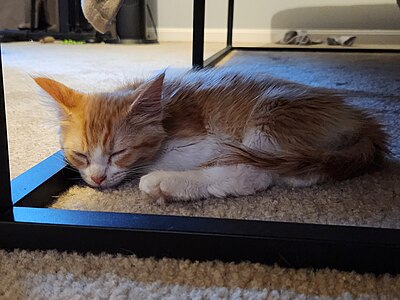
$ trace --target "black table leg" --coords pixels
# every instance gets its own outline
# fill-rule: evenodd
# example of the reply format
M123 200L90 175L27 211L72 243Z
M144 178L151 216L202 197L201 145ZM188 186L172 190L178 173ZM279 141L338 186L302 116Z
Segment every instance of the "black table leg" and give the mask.
M193 13L193 36L192 59L192 67L196 69L205 67L209 66L213 66L217 63L224 57L232 50L233 22L234 0L229 0L228 5L228 11L227 34L227 40L226 47L205 60L204 59L204 40L205 18L205 0L194 0Z
M30 31L36 30L35 29L36 26L35 26L36 6L36 2L35 0L31 0L30 3Z
M1 44L0 46L0 219L2 219L2 213L3 213L12 208L13 204L12 205L11 193L10 180L9 157L8 149L7 132L6 116L5 101L4 86L3 81L3 73L1 55Z
M59 8L58 12L59 14L59 32L62 34L66 34L70 32L70 20L69 22L70 16L70 10L68 2L68 0L61 0L58 2Z
M228 14L227 33L227 47L232 47L233 33L233 25L234 7L234 0L229 0L228 7Z
M193 68L202 68L204 60L204 38L205 16L205 0L194 0L193 11L193 31L192 60L192 64Z

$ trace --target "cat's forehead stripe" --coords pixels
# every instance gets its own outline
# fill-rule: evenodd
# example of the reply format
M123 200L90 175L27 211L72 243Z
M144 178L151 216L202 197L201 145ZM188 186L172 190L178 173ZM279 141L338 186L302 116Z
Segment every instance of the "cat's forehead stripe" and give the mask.
M102 144L103 148L107 148L108 145L111 149L111 146L112 139L111 138L112 136L111 131L110 124L107 124L107 127L109 128L105 128L103 135Z
M114 99L107 99L95 98L91 105L87 108L87 121L85 128L86 141L88 148L92 148L96 146L101 146L104 150L108 150L112 147L111 143L113 142L113 134L116 128L117 124L119 124L123 116L123 112L125 109L126 104L121 101L112 104L108 103Z
M85 119L83 121L84 123L82 127L82 134L83 140L82 138L83 148L85 152L88 150L88 134L87 136L88 130L86 130L87 123Z

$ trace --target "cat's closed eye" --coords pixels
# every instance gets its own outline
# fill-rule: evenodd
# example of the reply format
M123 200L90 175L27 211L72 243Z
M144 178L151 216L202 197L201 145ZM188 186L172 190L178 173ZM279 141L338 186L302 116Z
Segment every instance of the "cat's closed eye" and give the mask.
M127 148L123 149L122 149L114 152L110 154L109 159L109 163L111 163L112 159L126 152L127 150Z
M89 158L86 154L76 151L72 151L71 154L72 152L72 157L75 159L81 161L79 162L83 162L88 165L90 162L89 163Z

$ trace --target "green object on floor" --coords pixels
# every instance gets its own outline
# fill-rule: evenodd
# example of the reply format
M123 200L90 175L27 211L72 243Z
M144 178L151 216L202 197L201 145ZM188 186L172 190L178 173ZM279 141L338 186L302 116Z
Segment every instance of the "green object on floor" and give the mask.
M64 41L63 39L63 44L67 44L76 45L84 44L86 42L82 41L77 41L69 39L65 39Z

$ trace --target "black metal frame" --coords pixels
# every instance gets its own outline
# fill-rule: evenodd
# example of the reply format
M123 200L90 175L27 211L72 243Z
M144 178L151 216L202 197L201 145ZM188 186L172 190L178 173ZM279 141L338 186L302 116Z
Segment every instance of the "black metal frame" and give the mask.
M207 59L204 59L204 36L205 4L205 0L194 0L193 36L192 64L194 68L210 67L214 66L227 55L233 51L278 51L323 52L351 52L374 53L378 52L381 53L399 53L400 50L396 49L376 49L360 48L338 47L323 48L312 46L305 46L301 47L289 45L290 46L272 47L237 47L233 45L233 27L234 5L234 0L228 0L228 6L227 39L225 48L219 51Z
M400 230L392 229L292 223L190 217L62 210L45 208L55 196L66 190L72 183L73 174L55 157L58 153L48 158L12 181L10 186L4 90L3 89L3 72L0 73L0 247L7 249L19 248L30 249L50 249L102 252L135 254L141 257L163 257L186 258L194 260L250 261L270 264L275 263L285 267L299 268L304 267L323 268L327 267L351 271L379 273L400 273ZM194 67L201 67L206 65L200 56L204 40L204 0L194 0L194 43L193 63ZM227 37L228 43L223 52L213 58L213 62L232 49L232 30ZM233 0L228 0L230 5L228 26L232 29L233 7ZM203 34L199 30L202 26Z

